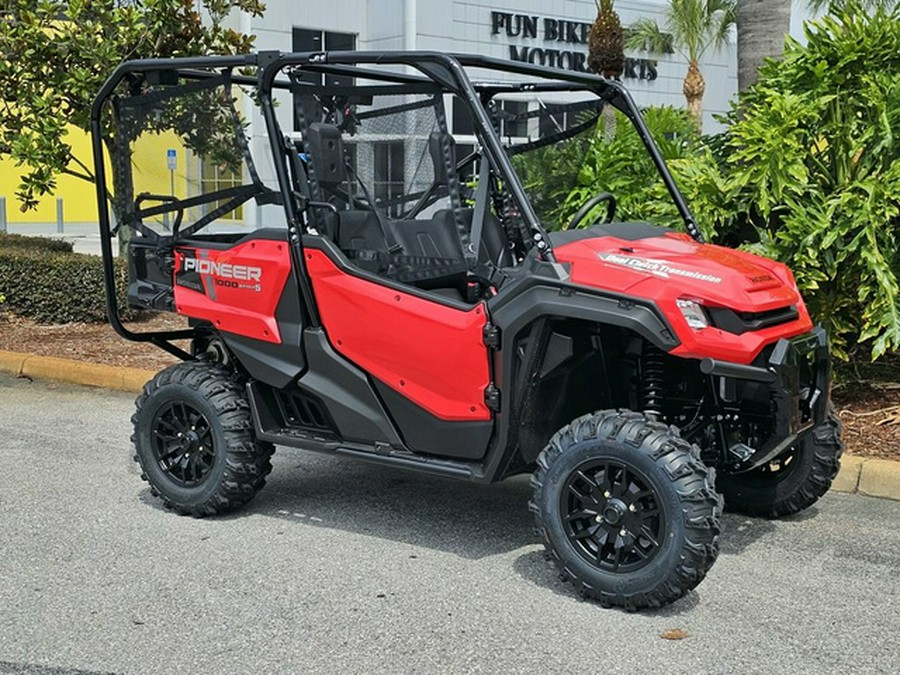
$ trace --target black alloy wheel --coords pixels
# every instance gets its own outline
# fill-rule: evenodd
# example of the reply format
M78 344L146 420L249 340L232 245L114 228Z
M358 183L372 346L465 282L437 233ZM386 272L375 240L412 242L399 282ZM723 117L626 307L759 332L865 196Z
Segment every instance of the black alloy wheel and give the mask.
M166 368L147 383L136 401L136 411L132 417L134 457L142 469L141 477L149 483L152 494L160 498L165 506L181 513L200 517L228 512L248 503L265 484L265 478L271 470L270 459L275 446L256 440L246 389L233 372L222 366L201 362L185 362Z
M580 417L556 432L538 458L529 506L550 559L557 567L563 580L572 583L581 595L598 600L602 605L622 607L628 610L662 606L679 598L699 584L717 557L722 502L714 487L714 472L701 461L698 448L681 438L679 431L639 412L607 410Z
M641 473L617 460L605 459L588 461L571 474L562 492L561 512L564 516L564 530L574 549L588 562L603 570L614 572L630 572L638 570L650 562L659 550L661 535L665 530L665 519L656 495L649 482Z
M210 423L204 415L189 404L182 401L175 401L167 404L158 411L152 424L153 441L152 446L155 457L161 469L174 481L182 486L189 487L198 485L209 475L214 464L216 455Z
M778 518L795 514L811 506L828 491L839 470L843 446L840 435L841 424L830 407L826 420L810 432L796 444L768 463L750 471L736 474L719 473L717 488L724 496L726 509L752 516Z

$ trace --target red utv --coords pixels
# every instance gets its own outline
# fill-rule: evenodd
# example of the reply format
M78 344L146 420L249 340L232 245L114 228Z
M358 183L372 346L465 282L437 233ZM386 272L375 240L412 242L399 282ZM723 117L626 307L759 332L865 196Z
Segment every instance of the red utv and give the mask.
M607 604L639 609L669 603L697 585L717 558L721 506L774 518L801 511L825 493L837 471L841 448L837 421L829 414L829 356L825 334L813 325L789 270L775 261L705 243L630 95L620 84L594 76L478 57L430 53L322 52L126 62L106 82L92 107L93 137L110 321L123 338L154 344L184 359L147 383L133 418L135 456L154 494L178 512L201 516L222 513L246 504L263 487L276 444L484 483L532 471L531 510L548 553L581 593ZM604 193L589 201L568 224L548 222L542 181L519 179L550 144L565 144L577 154L608 104L632 121L684 221L684 233L641 222L616 222L614 196ZM126 243L129 307L178 313L190 320L188 330L134 333L120 319L111 243L115 233ZM162 194L149 165L166 139L184 155L185 184ZM591 216L602 203L603 222Z

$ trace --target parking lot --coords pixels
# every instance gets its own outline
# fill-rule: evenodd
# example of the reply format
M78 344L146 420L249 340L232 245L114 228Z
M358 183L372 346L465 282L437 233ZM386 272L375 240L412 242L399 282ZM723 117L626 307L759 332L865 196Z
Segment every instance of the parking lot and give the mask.
M131 395L0 377L0 672L52 673L475 672L861 673L896 672L900 611L900 503L832 493L803 515L777 523L727 515L720 558L698 590L661 612L630 614L579 600L544 560L526 508L527 477L486 488L278 448L268 486L246 510L233 516L198 521L162 510L131 465L128 448ZM661 635L676 628L688 634L683 640L665 640Z

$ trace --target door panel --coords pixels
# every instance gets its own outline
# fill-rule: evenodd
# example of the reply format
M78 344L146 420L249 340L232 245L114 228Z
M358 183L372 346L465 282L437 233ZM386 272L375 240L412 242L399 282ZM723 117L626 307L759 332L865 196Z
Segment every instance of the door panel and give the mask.
M485 307L480 303L467 310L456 309L343 272L322 250L307 249L304 254L322 322L334 349L368 373L440 419L448 421L483 421L491 419L491 413L484 401L484 391L489 383L488 353L483 341L483 328L486 322Z

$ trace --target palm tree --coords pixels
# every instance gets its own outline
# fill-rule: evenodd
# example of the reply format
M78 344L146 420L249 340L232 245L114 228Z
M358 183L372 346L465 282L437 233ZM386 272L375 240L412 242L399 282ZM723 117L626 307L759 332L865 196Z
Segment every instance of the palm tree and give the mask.
M844 9L855 9L859 11L871 12L879 9L883 9L889 11L900 6L900 0L807 0L807 5L811 10L816 11L838 12Z
M624 51L624 31L619 17L613 8L613 0L595 0L598 12L589 34L588 67L606 78L618 80L624 71L625 58ZM609 141L615 137L616 127L615 110L609 105L604 105L602 112L604 135Z
M757 71L764 58L778 58L783 54L785 35L790 32L791 10L791 0L737 0L737 13L736 17L737 35L738 91L744 91L757 81Z
M626 46L633 49L642 49L657 53L669 53L675 51L683 55L688 61L688 69L683 82L683 89L688 109L698 128L702 129L702 101L706 85L699 67L699 61L710 48L717 49L728 42L736 20L736 0L671 0L665 16L665 31L654 19L644 18L633 24L626 39Z

